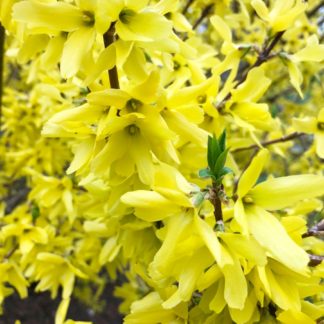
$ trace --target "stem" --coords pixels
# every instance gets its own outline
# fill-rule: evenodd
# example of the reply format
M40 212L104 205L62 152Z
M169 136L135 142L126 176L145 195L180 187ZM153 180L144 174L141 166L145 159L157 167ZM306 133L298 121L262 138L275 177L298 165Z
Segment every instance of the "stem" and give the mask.
M188 1L182 11L182 14L185 15L188 11L188 10L194 1L195 0L188 0Z
M112 69L108 70L108 74L111 88L115 89L119 89L119 82L117 69L116 64ZM115 27L114 23L112 23L108 31L103 35L104 43L104 44L106 48L112 44L115 40Z
M0 22L0 131L1 129L2 106L3 88L3 82L4 56L4 51L5 35L5 31L4 27L3 27Z
M216 225L220 226L223 228L224 226L222 210L221 201L219 197L219 193L222 189L222 185L217 185L214 181L210 190L210 200L212 204L214 207L214 215L216 223Z
M324 1L321 1L318 5L313 8L313 9L306 13L308 18L310 18L316 14L318 10L319 11L324 5Z
M202 12L200 16L194 24L192 28L194 29L192 30L195 30L203 20L207 17L214 6L214 4L210 4L206 6Z
M305 135L307 134L300 132L295 132L277 139L272 140L264 142L261 142L261 145L264 147L272 145L278 143L286 142ZM247 150L256 149L260 149L260 147L256 144L246 147L239 148L231 151L231 153L235 153L240 152Z
M274 56L271 56L271 52L277 43L278 43L285 31L281 31L276 34L272 39L272 40L268 45L268 41L267 40L264 44L263 49L259 54L257 59L254 64L249 67L245 74L243 74L234 87L234 89L235 89L244 82L247 78L248 74L252 69L261 65ZM221 109L224 105L225 102L230 99L232 95L230 91L222 101L217 105L216 109Z
M308 254L310 259L309 263L307 264L311 267L314 267L318 265L324 260L324 256L314 255L312 254Z
M303 238L312 237L310 236L319 237L324 237L324 231L319 231L309 230L309 231L303 234L302 237Z

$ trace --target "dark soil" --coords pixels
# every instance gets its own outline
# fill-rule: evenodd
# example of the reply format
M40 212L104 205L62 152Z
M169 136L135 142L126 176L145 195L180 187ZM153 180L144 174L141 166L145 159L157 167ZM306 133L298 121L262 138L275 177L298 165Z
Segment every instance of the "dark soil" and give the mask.
M55 313L60 301L59 299L51 300L49 292L41 293L35 293L31 288L28 297L24 299L20 299L18 295L14 294L6 299L4 305L4 312L3 316L0 316L0 324L14 324L16 320L20 320L22 324L54 324L55 320ZM122 318L118 311L119 300L112 296L113 286L109 284L100 298L104 300L106 305L103 311L99 313L92 310L89 306L82 304L79 300L72 298L69 308L67 318L80 321L90 321L95 324L122 324Z

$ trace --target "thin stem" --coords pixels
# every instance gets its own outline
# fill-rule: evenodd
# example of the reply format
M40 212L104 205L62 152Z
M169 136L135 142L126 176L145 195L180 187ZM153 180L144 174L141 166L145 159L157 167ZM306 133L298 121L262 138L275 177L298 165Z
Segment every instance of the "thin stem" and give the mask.
M14 246L4 257L5 260L9 259L16 251L18 249L19 245L20 244L15 244Z
M324 256L314 255L312 254L308 254L310 259L309 263L307 264L311 267L314 267L318 265L324 260Z
M112 69L108 70L109 79L111 88L118 89L119 89L119 82L117 69L116 64ZM106 48L112 44L115 40L115 25L112 23L108 31L103 35L104 43L104 44Z
M222 185L217 185L217 184L213 182L212 188L211 188L209 193L210 197L210 200L214 208L214 215L216 223L216 226L220 226L223 228L224 226L222 209L221 202L221 198L220 200L219 194L222 189Z
M185 15L188 11L188 10L192 4L193 4L194 0L188 0L185 6L182 11L182 14Z
M269 40L264 43L263 49L259 54L257 59L254 64L250 66L246 72L241 77L238 81L234 88L235 89L244 82L247 78L248 74L252 69L261 65L273 57L271 54L271 52L275 46L279 41L284 33L284 31L281 31L276 34L272 39L270 43L268 43ZM229 92L222 101L218 104L216 108L220 109L224 106L225 102L229 100L232 96L231 92Z
M308 18L310 18L316 14L324 5L324 1L321 1L320 3L311 10L306 13Z
M200 16L194 24L192 28L193 28L194 31L206 17L207 17L214 6L214 4L210 4L206 6L202 12Z
M309 231L303 234L302 237L303 238L312 237L310 236L319 237L324 237L324 231L317 231L309 230Z
M0 22L0 131L1 129L2 106L3 88L3 83L4 57L4 51L5 35L5 31L4 27L3 27Z
M286 142L305 135L307 134L300 132L295 132L288 135L273 140L262 142L261 143L262 146L264 147L272 145L278 143ZM244 147L236 149L231 151L231 153L235 153L253 149L255 149L257 150L261 148L256 144L245 147Z

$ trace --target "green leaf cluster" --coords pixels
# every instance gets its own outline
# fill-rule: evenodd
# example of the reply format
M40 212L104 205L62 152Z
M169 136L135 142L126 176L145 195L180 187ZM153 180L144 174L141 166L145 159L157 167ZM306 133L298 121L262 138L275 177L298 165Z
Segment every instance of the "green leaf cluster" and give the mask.
M210 178L218 184L220 184L224 176L229 173L233 172L231 169L225 166L227 155L230 148L226 148L226 131L225 129L218 138L214 135L212 136L208 136L208 146L207 157L208 167L203 169L199 170L199 177L204 178Z

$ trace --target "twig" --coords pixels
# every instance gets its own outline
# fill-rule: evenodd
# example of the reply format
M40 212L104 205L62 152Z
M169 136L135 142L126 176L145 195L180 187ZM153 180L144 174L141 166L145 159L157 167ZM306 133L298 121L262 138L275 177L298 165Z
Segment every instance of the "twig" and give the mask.
M310 259L309 263L307 264L311 267L314 267L318 265L324 260L324 256L314 255L312 254L308 254Z
M15 252L18 248L19 246L19 244L15 244L14 246L4 257L5 260L9 259Z
M288 135L273 140L262 142L261 143L262 146L264 147L272 145L278 143L286 142L305 135L307 134L300 132L295 132ZM231 151L231 153L235 153L240 152L247 150L256 149L260 149L260 147L256 144L236 149Z
M182 11L182 14L185 15L188 11L188 10L194 1L195 0L188 0L185 6Z
M192 28L193 28L194 31L206 17L207 17L214 6L214 4L210 4L206 6L202 12L200 16L194 24Z
M209 199L212 204L214 208L214 215L216 223L216 227L219 227L219 229L224 229L223 215L222 213L221 200L219 196L220 196L220 191L223 190L222 185L217 185L217 184L213 182L212 187L211 189L210 187L209 194L210 198Z
M302 238L310 237L311 236L320 237L324 237L324 220L321 220L321 221L308 230L307 232L302 235ZM319 212L319 216L322 213L323 209Z
M312 237L310 236L319 237L324 237L324 231L317 231L309 230L309 231L303 234L302 237L303 238Z
M235 89L244 82L247 78L248 74L252 69L261 65L274 56L271 56L271 52L277 43L278 43L285 31L280 31L273 37L270 43L269 44L269 40L264 44L263 49L259 54L257 59L254 64L249 67L245 74L243 74L234 87L234 89ZM232 95L230 91L225 97L216 107L217 109L221 109L224 105L226 101L228 101L231 97Z
M3 79L4 55L4 51L5 35L5 31L4 27L3 27L0 22L0 131L1 129L2 110L2 106L3 88Z
M116 64L112 69L108 70L109 79L111 88L118 89L119 89L119 82L117 69ZM103 35L104 43L104 44L106 48L110 45L115 41L115 27L114 23L112 23L108 31Z
M311 10L306 13L308 18L310 18L316 14L324 5L324 1L321 1L320 3Z

